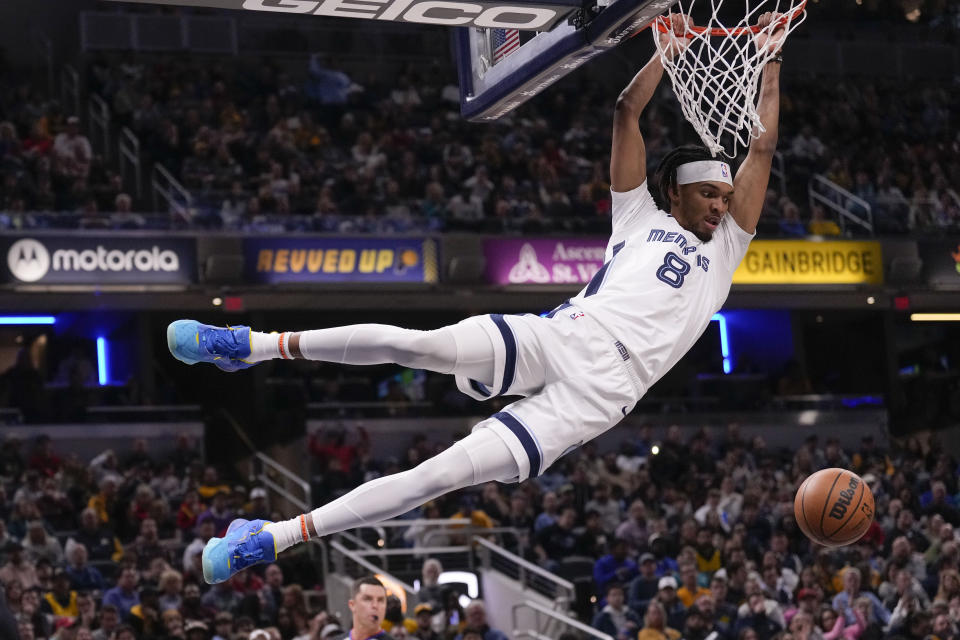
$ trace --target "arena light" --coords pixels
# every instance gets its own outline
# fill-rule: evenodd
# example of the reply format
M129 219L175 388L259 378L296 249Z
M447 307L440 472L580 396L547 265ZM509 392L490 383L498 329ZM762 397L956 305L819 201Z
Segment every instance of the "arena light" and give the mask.
M723 373L730 374L732 370L732 365L729 352L729 341L726 318L720 313L715 313L710 320L718 322L720 334L721 350L723 361Z
M108 349L107 340L103 337L96 338L97 354L98 381L101 386L105 386L109 384L109 372Z
M910 316L911 321L920 322L955 322L960 321L960 313L912 313Z
M56 321L55 316L0 316L0 325L54 325Z

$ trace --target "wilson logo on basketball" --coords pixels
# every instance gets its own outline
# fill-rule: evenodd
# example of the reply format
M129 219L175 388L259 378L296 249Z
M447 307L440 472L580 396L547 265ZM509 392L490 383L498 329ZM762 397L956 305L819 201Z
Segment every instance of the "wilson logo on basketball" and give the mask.
M847 512L848 507L856 494L856 490L859 485L859 480L852 476L849 480L849 487L839 492L839 497L832 507L829 513L829 517L840 520L844 517Z

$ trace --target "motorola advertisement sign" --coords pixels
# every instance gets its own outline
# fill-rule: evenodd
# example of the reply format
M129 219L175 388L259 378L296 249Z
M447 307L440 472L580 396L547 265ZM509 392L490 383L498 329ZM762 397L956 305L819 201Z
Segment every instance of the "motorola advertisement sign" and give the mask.
M0 237L0 256L4 257L1 269L5 283L16 285L156 285L191 284L196 278L196 252L194 240L187 238L111 235L94 236L82 235L38 235Z

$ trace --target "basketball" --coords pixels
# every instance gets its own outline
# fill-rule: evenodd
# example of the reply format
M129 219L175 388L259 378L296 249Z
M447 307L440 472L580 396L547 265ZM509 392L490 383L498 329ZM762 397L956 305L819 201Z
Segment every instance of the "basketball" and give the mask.
M852 544L864 535L874 519L874 497L869 487L858 475L848 470L839 468L827 468L810 475L801 485L796 494L794 507L797 523L806 536L816 543L828 547L837 547Z

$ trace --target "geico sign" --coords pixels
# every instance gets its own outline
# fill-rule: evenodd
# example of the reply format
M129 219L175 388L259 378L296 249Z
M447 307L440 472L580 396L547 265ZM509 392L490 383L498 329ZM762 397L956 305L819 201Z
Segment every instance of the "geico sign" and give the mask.
M470 25L481 28L491 28L539 30L549 26L559 17L558 10L547 7L484 4L438 0L243 0L243 9L275 12L309 14L337 17L345 17L456 26Z
M163 250L155 245L149 248L139 249L109 249L101 245L88 249L56 249L51 256L44 245L35 239L27 238L17 241L9 248L7 259L9 268L13 276L24 282L34 282L42 279L50 271L61 272L177 272L180 268L180 261L177 253L171 250Z

